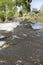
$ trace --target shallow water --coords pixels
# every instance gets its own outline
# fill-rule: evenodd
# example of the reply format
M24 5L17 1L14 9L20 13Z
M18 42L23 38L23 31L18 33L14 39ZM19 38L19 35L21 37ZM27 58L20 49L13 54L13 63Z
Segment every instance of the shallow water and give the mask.
M18 22L9 22L7 23L0 23L0 30L12 31L13 29L17 27L17 25L21 24Z
M30 23L32 24L25 22L27 23L22 23L15 28L14 28L12 33L10 37L4 39L5 42L6 40L6 44L9 44L9 47L5 48L2 47L1 51L0 49L0 61L1 65L2 65L3 61L6 61L4 62L5 64L6 65L43 65L43 30L39 31L41 30L33 30L31 24L34 25L36 24L34 24ZM1 39L0 41L2 42ZM42 24L41 23L41 25L42 25ZM35 27L36 27L36 26L35 25ZM7 63L8 64L6 64L6 63ZM3 65L4 65L4 64L3 63Z
M26 32L27 34L29 29L31 30L42 29L43 29L43 23L37 22L31 23L27 22L29 23L25 22L21 22L23 23L17 22L12 22L8 23L0 23L0 30L13 31L14 33L14 29L16 34L16 31L18 35L20 31L21 32L20 36L22 36L26 37L27 36ZM4 43L5 44L6 41L0 41L0 45L1 47ZM20 39L20 37L16 35L11 36L14 37L11 39L18 38ZM2 37L6 37L2 35L0 36L0 40L4 38ZM39 34L35 36L40 36L40 34ZM26 31L27 29L27 33ZM24 31L25 31L25 32L24 33ZM10 39L10 38L9 37L9 39Z
M32 28L35 29L43 29L43 23L38 22L34 22L36 23L31 24Z
M13 31L13 29L17 27L20 23L21 22L10 22L6 23L0 23L0 32L5 30L6 32ZM0 46L1 46L6 43L4 42L6 41L0 41ZM4 35L0 35L0 40L3 39L4 39L5 36Z

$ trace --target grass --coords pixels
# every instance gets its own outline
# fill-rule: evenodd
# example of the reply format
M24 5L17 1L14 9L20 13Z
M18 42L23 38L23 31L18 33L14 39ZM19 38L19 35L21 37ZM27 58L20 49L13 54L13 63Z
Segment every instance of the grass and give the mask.
M30 21L35 22L33 21L39 22L43 22L43 13L40 12L36 14L32 12L27 13L29 14L23 15L22 17L18 17L16 14L16 17L22 19L22 20L27 19Z
M23 16L19 16L19 14L17 12L14 16L13 12L10 12L7 16L7 20L11 19L23 19L21 20L27 19L32 22L36 21L37 22L43 22L43 13L38 13L36 14L32 12L27 13L24 15L23 13ZM2 21L1 20L2 18L3 20L3 16L5 15L0 14L0 23L1 22L4 22ZM13 17L14 18L12 18L12 17Z
M29 15L29 14L25 16L22 17L23 21L24 19L28 19L30 21L35 22L33 21L39 22L43 22L43 14L38 13L40 14Z

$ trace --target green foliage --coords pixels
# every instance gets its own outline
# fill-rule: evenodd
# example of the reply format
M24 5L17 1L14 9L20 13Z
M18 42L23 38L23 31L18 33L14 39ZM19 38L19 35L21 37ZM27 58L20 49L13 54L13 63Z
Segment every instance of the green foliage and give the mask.
M12 14L13 16L16 10L15 6L15 2L14 2L11 0L0 0L0 11L2 11L0 14L0 18L2 19L7 17L10 18L12 17ZM5 13L9 12L8 15ZM13 10L13 14L12 12ZM4 15L3 13L4 11ZM11 12L10 13L10 11L11 11Z
M7 17L8 20L11 20L13 18L14 14L12 11L10 12L8 12Z
M20 18L23 14L22 11L20 11L19 14Z
M2 21L5 21L5 17L3 12L0 12L0 19L2 19Z
M1 19L4 18L8 19L12 18L12 17L17 11L17 6L22 6L22 9L19 13L21 17L24 12L29 12L30 10L30 4L32 0L13 0L15 1L11 0L0 0L0 12L1 10L0 17ZM5 13L10 12L7 14ZM4 11L4 15L3 13ZM6 18L6 17L7 17L8 18Z
M27 10L28 13L30 10L30 4L32 0L15 0L16 3L14 4L17 6L21 6L26 10Z

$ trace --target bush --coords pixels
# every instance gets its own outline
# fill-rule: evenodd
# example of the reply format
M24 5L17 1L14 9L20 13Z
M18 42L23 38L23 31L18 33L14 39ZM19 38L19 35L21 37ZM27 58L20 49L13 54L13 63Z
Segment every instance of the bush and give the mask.
M5 21L5 17L4 12L0 12L0 19L3 21Z
M19 14L20 18L23 14L22 11L20 11Z
M12 12L8 12L7 17L8 20L12 20L12 19L14 15L14 13Z

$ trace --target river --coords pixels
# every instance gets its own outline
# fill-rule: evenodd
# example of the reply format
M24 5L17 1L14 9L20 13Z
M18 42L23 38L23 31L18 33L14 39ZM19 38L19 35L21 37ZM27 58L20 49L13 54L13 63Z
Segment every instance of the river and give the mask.
M3 23L4 25L6 24L6 27L8 27L8 28L5 29L3 26L4 30L11 31L11 35L6 38L0 40L1 43L2 43L2 41L4 41L4 45L2 46L2 44L1 44L1 49L0 49L0 65L43 65L43 25L42 28L39 28L40 25L42 25L42 23L40 25L38 23L41 23L39 22L37 23L35 22L35 23L30 23L30 22L20 22L20 23L16 22L16 24L15 23L12 24L10 23L10 25L9 25L9 23L5 23L5 24ZM2 22L0 26L2 25ZM10 27L10 30L8 29ZM13 26L13 25L15 25ZM8 26L10 26L8 27ZM33 26L35 26L33 27ZM7 26L8 25L8 26ZM39 26L38 25L39 25ZM11 27L12 26L12 27ZM14 27L15 26L15 27ZM38 26L38 27L37 26ZM2 29L2 28L1 28ZM7 29L8 29L8 30Z
M7 23L0 23L0 33L1 31L4 32L2 31L10 32L8 31L13 31L13 29L17 27L20 23L21 22L10 22L10 21ZM7 42L3 41L0 41L0 46L1 46L5 43ZM4 36L0 34L0 38L4 38Z

